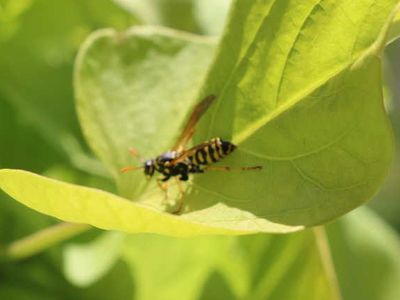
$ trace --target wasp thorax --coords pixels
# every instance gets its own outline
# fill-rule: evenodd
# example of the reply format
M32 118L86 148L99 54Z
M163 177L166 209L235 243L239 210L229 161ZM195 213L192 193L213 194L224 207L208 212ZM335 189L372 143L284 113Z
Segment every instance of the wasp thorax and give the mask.
M157 157L157 161L160 163L164 163L169 162L173 160L177 157L177 152L175 151L169 151L167 152L166 152Z

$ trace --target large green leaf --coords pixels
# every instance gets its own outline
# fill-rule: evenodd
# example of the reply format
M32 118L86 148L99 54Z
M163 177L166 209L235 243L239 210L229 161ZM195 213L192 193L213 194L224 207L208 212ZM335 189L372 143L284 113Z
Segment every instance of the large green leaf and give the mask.
M219 203L249 211L262 218L285 224L309 226L322 223L345 213L366 201L376 192L386 174L392 155L392 136L382 104L380 49L384 46L386 33L393 9L397 1L343 1L236 1L218 56L209 74L204 90L218 95L218 102L203 119L195 140L199 142L213 136L221 136L238 144L240 149L223 163L230 165L261 165L265 168L258 174L231 173L226 175L210 174L195 179L193 193L186 198L188 205L200 219L213 210L197 211Z
M380 72L380 60L373 55L365 55L367 50L379 37L380 31L384 26L395 3L389 1L383 6L371 6L368 0L354 6L349 0L335 4L323 4L312 1L303 4L276 2L247 3L238 1L233 10L227 32L222 42L219 54L206 83L205 92L218 95L218 101L202 123L196 140L199 142L213 136L231 137L241 148L226 162L231 165L264 165L262 173L209 174L196 178L191 193L185 198L192 212L189 217L199 220L221 221L229 217L224 212L224 205L251 212L261 218L288 225L314 225L341 215L369 199L381 183L386 173L392 152L391 135L382 106ZM77 78L78 99L93 109L96 119L81 111L84 128L92 119L101 124L101 128L118 127L118 131L102 130L109 135L96 142L97 147L110 140L119 140L108 154L114 161L113 167L121 167L127 155L120 152L132 145L153 156L169 148L172 135L165 134L167 121L171 130L179 127L171 124L172 112L164 109L162 121L157 113L163 105L169 104L176 98L162 87L148 89L148 83L157 81L151 77L143 78L127 72L131 67L138 68L135 60L125 60L123 68L117 63L127 50L125 45L112 50L99 39L82 56ZM146 128L155 128L159 135L142 132L138 135L136 121ZM120 186L123 195L133 197L126 190L133 185L125 181ZM154 149L147 151L143 141L153 140ZM107 80L109 72L120 79L116 84ZM142 108L143 99L151 105L151 109ZM137 86L146 88L141 97ZM157 124L148 121L148 111ZM367 25L362 20L373 15ZM102 101L102 112L98 108L97 101ZM140 61L146 67L151 59ZM112 95L108 92L116 90L122 91ZM362 55L365 60L355 65ZM136 104L127 105L131 98ZM153 93L159 98L154 102ZM200 210L218 204L210 209ZM264 12L257 15L254 11ZM100 62L96 67L94 61Z
M246 211L259 216L258 228L268 231L261 222L266 219L280 224L309 226L327 221L348 211L369 199L382 182L392 155L391 135L382 106L380 71L380 61L369 48L376 43L383 43L380 37L395 3L389 1L383 6L371 6L367 0L354 6L347 0L337 4L268 2L247 3L238 1L235 5L219 53L207 80L203 94L212 93L219 97L210 114L206 116L200 126L196 140L200 142L213 136L231 137L241 147L226 163L233 165L264 165L262 173L209 174L196 178L186 201L191 212L186 216L199 221L225 222L228 218L245 227L250 221L238 214ZM179 70L174 75L185 80L150 88L149 82L160 82L159 75L168 76L170 70L165 62L157 61L164 69L155 71L154 63L156 59L149 55L138 62L142 52L151 53L149 47L156 49L158 56L164 56L156 37L130 57L125 53L131 43L136 45L136 38L114 46L109 39L98 37L87 44L79 59L76 81L82 124L95 151L115 170L128 163L126 149L132 144L150 157L168 149L181 120L172 110L175 94L169 91L176 88L184 95L187 69ZM129 181L119 181L122 195L137 199L143 190L134 186L143 186L137 178L125 176ZM145 195L142 199L153 204L161 202L163 194ZM141 70L150 71L147 77L138 76ZM179 104L183 115L190 105L183 107L182 100ZM374 16L367 25L362 21L367 17ZM168 61L175 66L180 65L175 60ZM144 27L135 32L148 32ZM119 79L111 81L108 74ZM94 123L97 130L88 128ZM149 147L149 139L154 147Z

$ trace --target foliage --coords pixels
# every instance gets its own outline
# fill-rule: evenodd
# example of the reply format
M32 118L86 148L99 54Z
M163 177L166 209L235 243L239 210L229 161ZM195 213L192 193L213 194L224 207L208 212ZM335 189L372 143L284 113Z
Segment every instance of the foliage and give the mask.
M393 299L399 298L400 261L398 236L368 208L360 209L328 225L291 233L336 219L369 200L382 184L393 155L392 134L383 104L381 69L383 48L400 34L395 0L373 1L234 1L221 38L208 36L220 34L228 0L219 6L212 1L171 0L135 1L68 1L21 0L0 2L0 115L2 119L0 167L0 179L1 195L0 228L9 230L0 230L0 297L16 299L92 298L149 299ZM170 213L177 204L173 183L167 201L154 182L148 183L140 172L121 175L120 167L141 163L127 152L130 147L136 147L144 157L153 157L170 148L194 104L208 94L217 94L217 100L200 122L194 137L194 144L216 135L231 140L240 147L220 165L241 166L263 165L261 172L208 173L194 177L184 198L185 210L179 217ZM48 247L88 229L87 225L63 224L48 228L56 221L48 216L74 223L88 224L108 231L92 230L61 245ZM76 99L75 106L83 133L82 138L72 102L72 83ZM17 261L46 249L44 253L23 261ZM40 213L29 210L13 201L10 197ZM71 63L81 44L74 67ZM84 139L97 157L88 152ZM28 238L17 239L44 228ZM95 28L116 27L92 32ZM241 237L235 235L263 233ZM266 233L288 233L280 236Z

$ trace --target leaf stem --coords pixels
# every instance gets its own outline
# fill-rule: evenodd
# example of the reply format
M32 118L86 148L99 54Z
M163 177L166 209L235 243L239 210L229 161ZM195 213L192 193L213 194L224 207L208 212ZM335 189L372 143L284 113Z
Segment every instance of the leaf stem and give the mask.
M329 242L326 233L324 226L319 226L312 229L315 236L316 243L320 254L321 262L330 283L330 284L334 298L338 300L342 300L342 298L338 281L336 274L336 272L331 254Z
M364 61L368 57L373 55L376 56L381 57L382 54L386 45L390 43L400 35L396 26L396 22L397 24L400 12L400 3L398 3L391 12L388 17L374 43L368 48L364 52L354 63L352 67L354 69L358 68ZM396 27L394 30L393 27Z
M398 3L392 11L388 17L388 18L381 31L376 41L376 54L378 55L382 54L385 47L390 41L390 38L394 38L389 35L393 34L394 33L390 30L396 21L397 18L400 11L400 3Z
M400 4L397 9L396 13L393 19L391 26L387 35L388 35L387 39L388 43L390 43L399 38L400 38Z
M89 225L68 223L63 222L59 224L43 229L21 239L14 241L3 250L0 256L0 260L5 261L11 261L20 260L32 256L58 243L88 230L91 228Z

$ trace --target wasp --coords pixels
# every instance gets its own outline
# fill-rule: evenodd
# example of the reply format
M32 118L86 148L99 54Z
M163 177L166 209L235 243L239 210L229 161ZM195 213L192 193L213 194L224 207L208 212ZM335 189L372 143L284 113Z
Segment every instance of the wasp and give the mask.
M162 184L173 177L177 179L178 185L182 195L185 193L180 184L180 181L187 181L190 174L194 174L203 173L207 170L219 170L223 171L240 170L261 170L262 166L257 166L234 168L227 166L213 166L211 165L221 160L235 150L237 146L230 142L217 137L211 139L207 141L185 150L185 146L191 139L195 131L195 128L198 122L216 98L215 94L206 97L195 106L183 130L172 149L152 159L145 160L143 166L128 166L121 169L122 173L143 168L145 176L151 179L156 172L162 174L162 178L157 179L158 184L162 190L166 191L166 186ZM138 156L137 150L130 149L131 154Z

